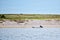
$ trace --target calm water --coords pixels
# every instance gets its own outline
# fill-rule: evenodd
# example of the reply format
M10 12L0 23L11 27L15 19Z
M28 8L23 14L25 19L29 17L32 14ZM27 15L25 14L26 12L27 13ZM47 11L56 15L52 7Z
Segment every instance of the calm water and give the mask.
M0 28L0 40L60 40L60 28Z

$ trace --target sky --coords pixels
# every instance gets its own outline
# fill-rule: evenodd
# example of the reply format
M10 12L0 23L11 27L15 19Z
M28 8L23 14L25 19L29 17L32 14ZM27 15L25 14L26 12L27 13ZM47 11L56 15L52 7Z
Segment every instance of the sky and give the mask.
M60 14L60 0L0 0L0 14L14 14L17 13L15 14L19 13L18 14L22 13L27 14Z

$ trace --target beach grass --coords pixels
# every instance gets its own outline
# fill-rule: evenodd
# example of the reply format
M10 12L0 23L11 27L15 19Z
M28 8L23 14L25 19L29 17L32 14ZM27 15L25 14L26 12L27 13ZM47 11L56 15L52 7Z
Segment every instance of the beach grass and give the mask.
M60 15L56 15L48 14L0 14L0 20L6 19L11 20L24 20L28 19L29 20L34 20L32 19L37 20L35 19L40 20L46 20L53 19L60 20ZM1 18L1 15L4 15L5 17L6 18Z

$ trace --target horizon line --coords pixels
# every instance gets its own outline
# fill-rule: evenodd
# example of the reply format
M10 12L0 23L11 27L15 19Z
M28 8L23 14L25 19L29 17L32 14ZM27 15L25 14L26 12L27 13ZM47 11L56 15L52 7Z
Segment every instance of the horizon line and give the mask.
M56 15L60 15L60 13L0 13L1 14L49 14Z

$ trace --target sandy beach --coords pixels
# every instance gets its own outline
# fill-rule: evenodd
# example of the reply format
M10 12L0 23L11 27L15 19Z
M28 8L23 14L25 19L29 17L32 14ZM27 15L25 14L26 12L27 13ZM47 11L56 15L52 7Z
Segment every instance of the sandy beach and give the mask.
M19 23L14 21L5 20L7 21L1 22L0 20L0 28L42 28L39 26L42 26L44 28L60 28L60 20L30 20L26 21L26 19L23 23Z

